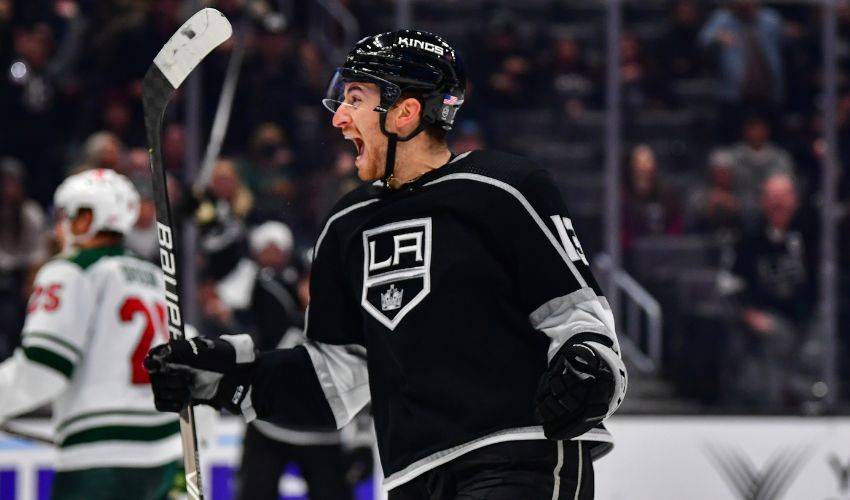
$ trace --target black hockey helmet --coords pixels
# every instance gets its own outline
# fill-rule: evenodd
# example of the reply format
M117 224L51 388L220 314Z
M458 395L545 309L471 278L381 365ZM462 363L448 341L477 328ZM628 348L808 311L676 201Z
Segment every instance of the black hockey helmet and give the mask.
M424 125L437 125L446 130L451 130L457 112L463 103L466 86L466 74L462 64L454 49L438 35L421 31L405 29L366 37L355 44L341 67L337 68L322 104L334 113L344 101L344 84L354 81L376 83L381 90L381 104L374 110L385 114L404 92L411 92L423 103L422 118Z
M405 29L366 37L355 44L342 66L337 68L322 104L333 113L345 102L345 84L351 82L367 82L376 84L381 90L381 102L374 110L378 112L382 133L389 138L383 180L388 187L394 169L397 143L411 140L429 125L436 125L445 130L451 130L457 110L463 105L467 81L464 67L454 49L438 35L422 31ZM422 113L419 126L404 138L386 130L386 117L389 110L405 92L410 92L422 102Z

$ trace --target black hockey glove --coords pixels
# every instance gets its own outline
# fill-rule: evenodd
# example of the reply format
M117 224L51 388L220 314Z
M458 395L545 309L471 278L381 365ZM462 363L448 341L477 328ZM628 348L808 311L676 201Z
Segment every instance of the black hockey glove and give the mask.
M546 437L553 440L567 440L585 433L601 422L608 412L615 387L615 382L611 369L592 347L584 343L576 343L562 346L550 364L549 368L540 381L536 397L536 417L543 426Z
M144 365L150 375L156 409L165 412L180 412L190 401L194 404L206 404L218 409L223 408L236 415L243 414L243 402L249 392L256 354L251 336L243 335L224 335L217 339L200 337L177 340L153 348L144 360Z

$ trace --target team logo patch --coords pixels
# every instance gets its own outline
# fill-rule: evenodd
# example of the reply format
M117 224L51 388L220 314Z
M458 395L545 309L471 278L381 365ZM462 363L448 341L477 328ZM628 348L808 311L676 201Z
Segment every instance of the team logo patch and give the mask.
M392 331L407 314L427 296L430 291L431 238L432 228L430 217L393 223L363 231L364 259L364 275L361 305L371 315Z

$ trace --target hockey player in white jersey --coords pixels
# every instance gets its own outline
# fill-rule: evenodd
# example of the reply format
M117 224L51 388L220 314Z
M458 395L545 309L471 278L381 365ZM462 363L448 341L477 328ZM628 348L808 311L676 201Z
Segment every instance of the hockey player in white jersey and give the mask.
M158 267L129 254L123 246L123 235L132 228L138 215L139 195L128 179L112 170L95 169L66 178L55 194L55 206L60 218L55 230L66 251L43 266L36 277L22 334L22 344L9 359L0 364L0 421L52 402L57 454L53 499L163 499L181 478L179 460L181 453L177 415L155 412L148 374L141 364L150 347L168 341L163 279Z

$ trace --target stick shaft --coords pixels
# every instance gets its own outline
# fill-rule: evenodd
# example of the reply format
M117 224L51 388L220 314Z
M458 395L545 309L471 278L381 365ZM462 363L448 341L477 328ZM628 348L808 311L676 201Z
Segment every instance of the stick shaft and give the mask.
M161 141L164 113L169 102L179 86L213 49L228 39L232 34L232 27L222 13L212 8L206 8L197 12L184 23L166 43L154 59L144 78L143 87L143 102L145 126L147 135L157 217L157 234L160 251L160 265L164 275L169 334L172 340L185 338L183 315L181 304L184 297L179 272L180 240L172 215L172 208L169 202L166 172L161 157ZM191 500L204 500L197 435L193 408L190 403L180 414L180 425L188 495Z
M161 141L163 117L169 98L174 90L161 72L156 66L152 66L146 75L144 85L149 91L144 100L146 129L149 147L150 165L152 176L154 200L156 208L158 242L160 249L160 263L165 279L165 293L168 316L169 335L172 340L183 339L185 335L181 305L182 293L182 284L179 278L179 254L180 238L172 219L172 208L168 198L167 176L161 157ZM203 500L203 494L200 463L193 407L189 404L180 414L180 427L188 495L191 500Z

